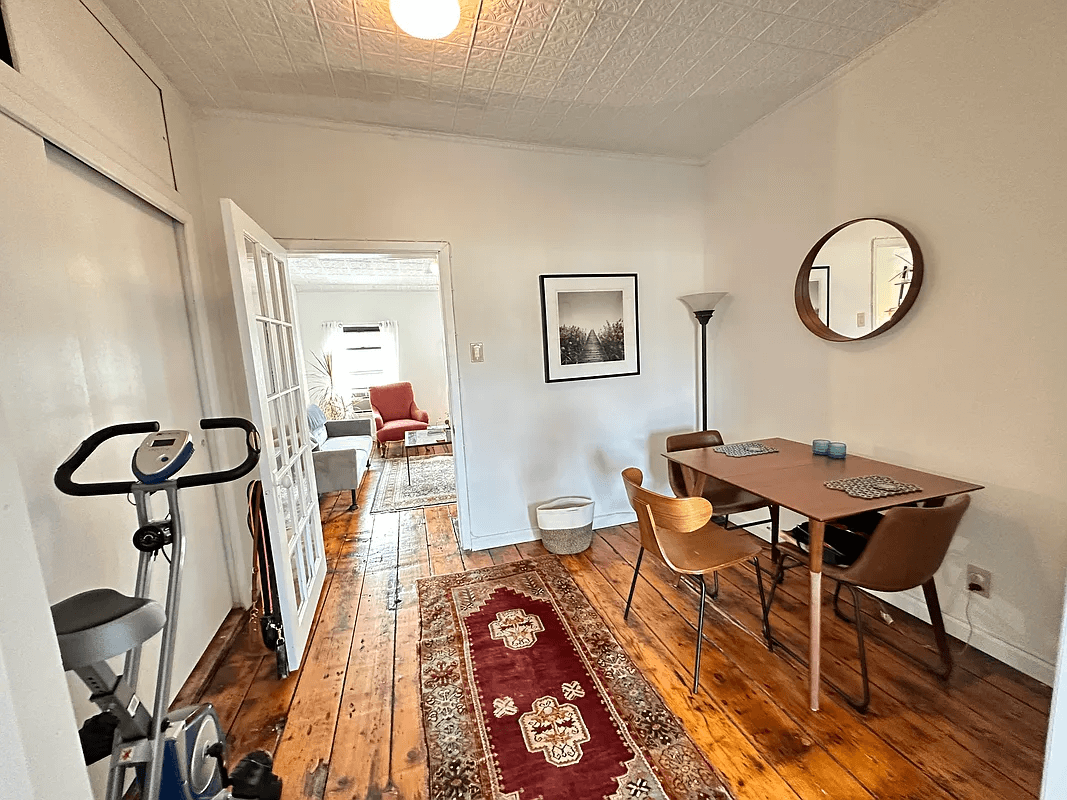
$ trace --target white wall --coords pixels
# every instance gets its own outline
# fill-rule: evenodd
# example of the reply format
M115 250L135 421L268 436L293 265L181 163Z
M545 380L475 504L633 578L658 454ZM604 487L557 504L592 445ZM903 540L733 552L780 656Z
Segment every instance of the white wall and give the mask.
M949 0L835 83L766 119L716 154L708 168L707 269L709 287L731 290L727 306L715 315L715 419L737 436L782 435L802 440L824 437L845 441L853 452L983 483L938 577L943 601L955 633L964 635L964 566L970 562L993 571L992 599L974 598L975 644L1045 680L1052 679L1067 557L1063 420L1067 417L1067 341L1062 324L1067 282L1062 253L1067 234L1067 165L1064 149L1067 16L1058 0L1020 4L1001 0ZM835 224L859 216L886 216L910 228L924 251L927 272L922 291L908 318L885 335L864 343L827 343L806 332L793 307L792 289L799 264L812 244Z
M431 422L443 421L448 413L447 379L440 291L363 290L357 291L330 290L319 291L297 288L297 302L301 339L305 352L305 364L312 364L312 353L321 353L322 323L333 320L353 324L392 320L397 322L399 355L399 380L412 382L418 406L429 413Z
M693 427L695 416L695 325L676 297L702 287L703 267L701 170L695 168L611 158L555 154L245 117L212 116L197 123L205 205L218 249L214 261L220 274L225 266L217 217L218 197L230 197L277 238L450 241L463 407L471 509L468 525L476 540L494 536L530 538L537 503L564 493L586 493L596 500L600 525L630 516L618 472L627 465L652 466L662 487L666 483L661 450L665 434ZM538 276L547 272L639 272L641 376L549 385L544 384ZM485 363L467 361L468 343L484 342Z
M32 800L60 797L82 800L91 794L77 738L74 716L66 693L58 645L54 637L44 581L34 544L34 532L27 509L15 456L8 446L15 438L0 403L0 598L0 757L0 800Z
M37 796L87 797L83 767L67 764L67 750L78 755L74 721L94 713L86 689L71 676L67 697L47 605L89 587L106 586L129 592L133 587L137 556L129 541L137 519L123 498L74 499L61 495L51 483L55 467L89 432L114 422L149 419L195 430L202 412L179 261L179 245L174 221L5 115L0 121L0 267L4 285L0 297L0 408L6 418L4 458L32 526L32 558L18 549L4 555L5 567L29 580L36 574L42 582L40 594L24 594L14 580L0 583L3 605L33 602L33 612L0 615L0 640L10 635L19 647L3 651L4 667L17 714L23 698L48 697L62 702L37 703L38 713L18 716L14 729L33 767L28 776ZM77 26L50 25L46 42L38 23L77 17L84 23L86 10L77 0L50 0L46 9L22 2L4 7L19 64L34 65L24 75L0 64L0 109L42 120L35 129L78 148L151 191L182 202L191 191L193 220L200 216L200 196L189 110L108 13L90 0L94 17L112 27L90 38ZM218 510L211 489L199 489L187 496L189 546L173 678L175 692L183 683L232 604ZM66 31L71 51L85 58L84 67L134 56L144 68L128 95L143 91L146 72L159 84L154 100L165 104L175 171L160 175L157 140L139 152L136 137L113 140L93 122L107 116L110 92L122 91L121 72L110 74L108 90L96 93L92 81L80 87L76 103L67 104L69 72L46 58L29 57L59 47L54 37ZM86 478L128 475L133 440L102 451L97 466L85 469ZM146 649L140 689L147 699L154 686L153 645ZM207 468L206 449L201 442L193 468ZM93 787L102 792L102 764L94 768ZM39 756L47 742L57 757ZM24 535L14 527L4 538Z

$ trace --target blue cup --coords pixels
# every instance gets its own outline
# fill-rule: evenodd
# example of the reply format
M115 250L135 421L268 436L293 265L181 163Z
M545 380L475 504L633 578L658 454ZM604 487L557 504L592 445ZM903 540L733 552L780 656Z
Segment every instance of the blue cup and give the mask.
M821 439L817 439L812 441L812 452L816 455L828 455L831 444L829 440Z
M829 457L835 459L844 459L846 456L846 444L842 442L829 442Z

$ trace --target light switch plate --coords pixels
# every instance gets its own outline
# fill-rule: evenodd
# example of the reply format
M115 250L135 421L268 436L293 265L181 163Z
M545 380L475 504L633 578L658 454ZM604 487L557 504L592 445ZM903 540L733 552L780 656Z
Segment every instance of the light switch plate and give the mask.
M483 344L480 342L470 344L470 353L471 361L475 363L480 363L484 361L484 357Z

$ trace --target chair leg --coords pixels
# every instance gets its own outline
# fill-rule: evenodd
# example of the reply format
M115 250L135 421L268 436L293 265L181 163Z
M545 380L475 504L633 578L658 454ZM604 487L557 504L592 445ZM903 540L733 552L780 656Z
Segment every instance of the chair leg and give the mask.
M861 713L865 713L870 703L870 692L864 633L864 628L860 603L860 591L856 586L848 585L853 598L859 657L861 670L862 690L862 697L858 700L850 695L834 684L830 684L846 701L852 707Z
M854 621L851 619L842 612L839 606L839 599L842 585L839 581L835 588L833 599L833 606L836 616L851 625Z
M700 602L698 614L697 639L694 671L693 688L693 694L698 693L699 689L700 666L703 636L704 609L707 591L706 590L706 584L703 575L699 576L700 588Z
M854 586L849 586L852 595L855 612L859 655L861 666L861 673L863 688L863 694L862 701L858 704L853 703L854 707L862 713L866 711L870 701L870 690L864 637L860 593L859 589Z
M772 563L777 561L780 530L780 506L773 505L769 507L771 526L771 549ZM783 571L776 580L780 583L784 581L785 574Z
M922 585L937 645L941 655L943 666L943 671L937 673L939 677L946 680L950 677L954 664L946 633L934 579L932 578Z
M635 589L638 578L638 573L642 562L644 550L643 546L639 549L639 554L635 566L633 577L624 612L624 619L628 618Z
M348 511L353 511L358 508L357 499L357 490L352 488L351 493L351 504Z
M783 575L785 570L785 556L783 552L780 551L774 556L775 566L769 592L763 614L763 630L767 647L769 651L773 652L774 641L770 623L770 614L777 588L781 584Z
M713 589L711 595L711 600L717 600L719 595L719 575L717 571L713 573Z
M761 566L759 556L753 557L753 563L755 567L761 607L761 614L763 622L763 630L765 638L769 638L767 627L768 623L767 618L767 609L765 592Z

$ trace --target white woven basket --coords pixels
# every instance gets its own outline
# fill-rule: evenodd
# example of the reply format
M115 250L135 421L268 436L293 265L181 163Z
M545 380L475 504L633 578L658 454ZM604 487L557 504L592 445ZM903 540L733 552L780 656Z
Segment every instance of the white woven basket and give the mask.
M579 496L570 496L556 499L541 505L536 510L538 526L541 532L542 543L549 552L557 554L575 554L583 551L590 546L592 539L592 528L594 513L594 503L591 498Z

